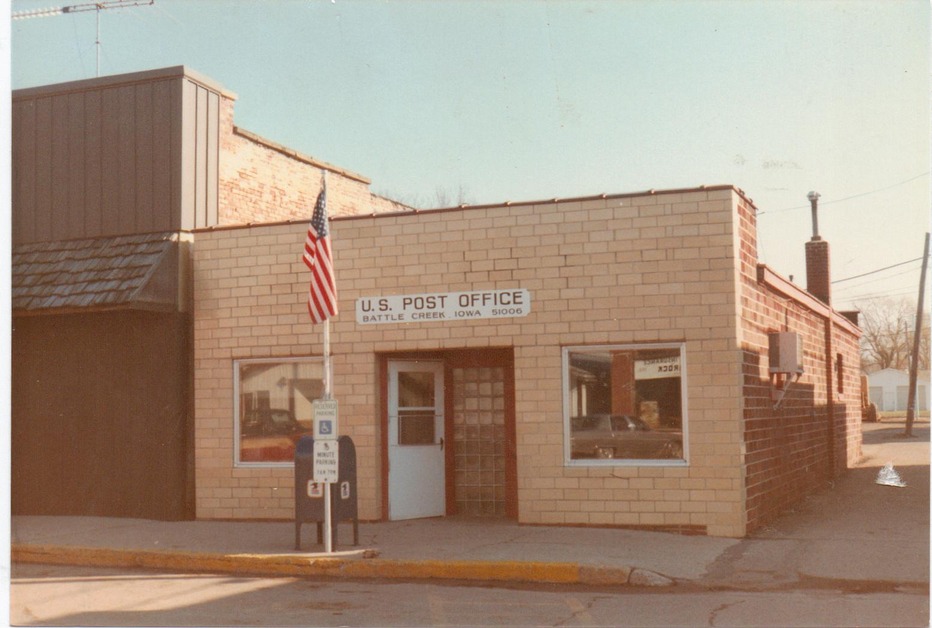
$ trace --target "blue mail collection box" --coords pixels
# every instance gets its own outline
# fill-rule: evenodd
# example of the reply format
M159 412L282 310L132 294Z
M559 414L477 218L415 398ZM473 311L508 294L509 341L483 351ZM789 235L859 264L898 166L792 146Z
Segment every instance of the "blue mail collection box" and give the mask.
M323 544L324 502L324 485L314 482L314 437L305 435L298 441L295 452L294 468L295 476L295 549L301 551L301 524L313 522L317 523L317 544ZM351 520L353 524L354 545L358 545L358 511L355 444L348 436L341 436L337 439L338 447L338 481L331 485L332 547L336 548L338 523Z

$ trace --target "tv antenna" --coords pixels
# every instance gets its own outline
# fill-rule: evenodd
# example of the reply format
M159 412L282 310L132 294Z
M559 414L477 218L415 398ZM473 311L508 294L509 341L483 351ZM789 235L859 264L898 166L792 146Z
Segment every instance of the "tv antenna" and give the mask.
M46 17L90 11L96 11L96 75L100 77L100 53L101 49L100 26L100 12L107 9L128 8L132 7L153 5L156 0L102 0L100 1L52 8L18 11L12 13L12 20Z

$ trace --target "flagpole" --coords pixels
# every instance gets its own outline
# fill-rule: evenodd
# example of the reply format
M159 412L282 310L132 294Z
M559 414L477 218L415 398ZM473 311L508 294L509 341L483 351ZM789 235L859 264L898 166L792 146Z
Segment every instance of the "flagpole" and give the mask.
M332 400L332 368L330 346L330 331L329 318L323 322L323 359L324 381L323 399L328 400Z
M328 400L332 399L332 388L333 380L330 344L330 319L328 316L323 323L323 357L324 379L324 388L323 395L324 399ZM326 191L327 177L327 171L322 169L322 189Z
M332 365L330 343L330 321L329 317L324 320L322 333L323 351L324 389L322 397L326 400L332 400ZM333 552L332 531L331 482L324 482L324 523L325 553L329 554ZM327 171L322 170L322 186L326 191Z
M331 482L324 482L323 490L324 510L323 532L325 553L329 554L333 552L332 541L332 517L331 494ZM323 322L323 353L324 383L323 400L331 400L331 380L330 339L329 318Z
M338 313L337 294L330 241L326 199L327 171L321 169L321 185L305 241L303 259L304 263L311 272L308 290L308 312L313 324L323 323L322 335L323 349L323 388L322 399L315 400L315 439L327 434L327 442L314 442L315 464L318 453L329 451L332 444L338 445L338 432L336 416L336 403L332 396L333 381L329 318ZM325 547L327 553L332 553L333 547L331 489L332 469L319 472L315 467L314 480L323 483ZM323 421L317 415L318 402L326 402L333 419L326 421L330 429L323 431ZM340 449L336 449L330 456L337 456ZM338 462L334 457L330 462Z

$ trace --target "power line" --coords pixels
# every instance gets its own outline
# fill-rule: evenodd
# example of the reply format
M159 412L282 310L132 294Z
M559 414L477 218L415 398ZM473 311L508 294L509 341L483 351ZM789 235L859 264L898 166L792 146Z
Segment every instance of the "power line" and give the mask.
M835 300L847 303L854 303L864 301L871 301L879 299L886 299L900 297L915 296L917 292L917 287L912 287L885 291L881 292L868 292L850 295L841 296L837 296Z
M913 275L920 269L914 268L912 269L902 270L896 273L865 279L853 284L847 284L843 286L839 286L835 288L836 292L848 292L862 289L871 284L875 284L879 282L884 282L888 283L888 289L894 289L903 283L898 283L894 286L891 282L894 278L901 277L908 275ZM911 285L909 289L914 289L915 285Z
M931 171L927 171L910 178L888 186L860 193L850 196L838 199L826 201L820 201L820 206L838 203L874 194L892 189L899 186L904 185L918 179L928 176ZM801 205L792 207L757 212L757 217L769 213L775 213L803 209L809 209L811 205Z
M878 269L857 275L837 280L830 282L833 284L841 283L847 281L871 275L900 266L922 260L924 258L920 257L902 262Z

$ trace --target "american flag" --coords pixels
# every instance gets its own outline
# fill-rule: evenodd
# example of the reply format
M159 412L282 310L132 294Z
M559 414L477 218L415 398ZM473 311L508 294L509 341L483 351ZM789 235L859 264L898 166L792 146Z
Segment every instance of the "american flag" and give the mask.
M337 294L333 267L326 206L326 186L325 182L317 198L313 216L309 226L304 248L303 261L311 272L308 296L308 310L313 323L320 323L338 314Z

